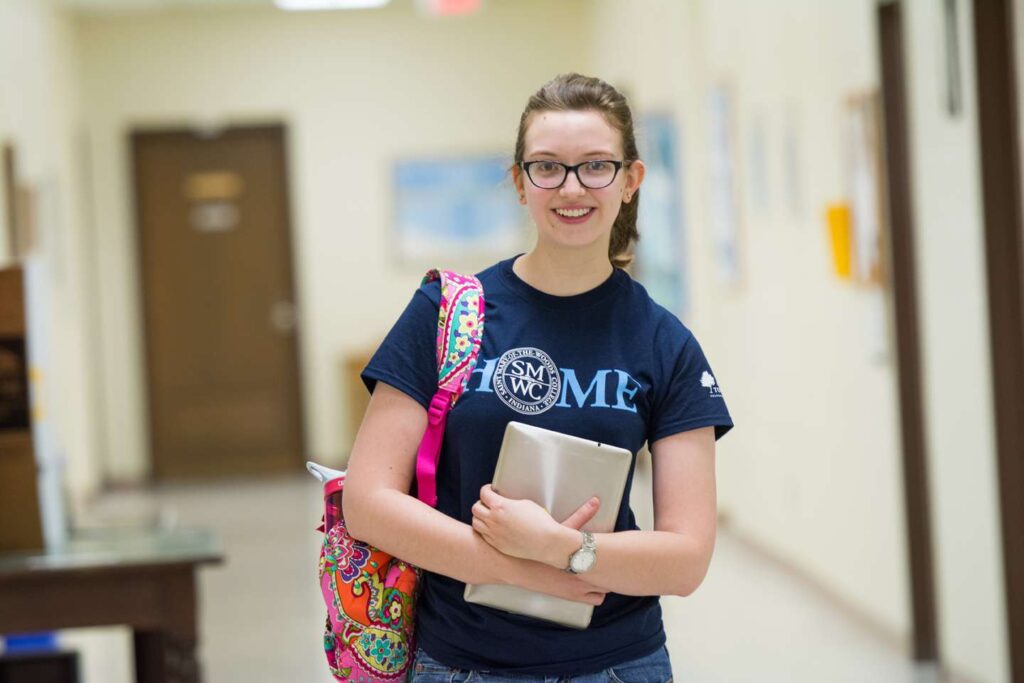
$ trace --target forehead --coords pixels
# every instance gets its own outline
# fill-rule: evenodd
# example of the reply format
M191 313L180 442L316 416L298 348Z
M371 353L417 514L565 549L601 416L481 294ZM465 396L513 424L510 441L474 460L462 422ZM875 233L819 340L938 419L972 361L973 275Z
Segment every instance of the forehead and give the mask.
M584 111L539 111L530 116L524 138L524 153L527 157L532 154L550 153L560 157L580 157L597 152L601 152L618 156L622 156L622 141L621 134L611 126L601 113L591 110Z

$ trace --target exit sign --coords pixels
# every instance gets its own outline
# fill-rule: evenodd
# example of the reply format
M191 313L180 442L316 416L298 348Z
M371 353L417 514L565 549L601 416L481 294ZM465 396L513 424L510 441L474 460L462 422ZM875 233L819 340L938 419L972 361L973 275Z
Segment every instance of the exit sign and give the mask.
M482 0L417 0L417 5L421 11L427 14L435 16L449 16L468 15L476 12L481 8Z

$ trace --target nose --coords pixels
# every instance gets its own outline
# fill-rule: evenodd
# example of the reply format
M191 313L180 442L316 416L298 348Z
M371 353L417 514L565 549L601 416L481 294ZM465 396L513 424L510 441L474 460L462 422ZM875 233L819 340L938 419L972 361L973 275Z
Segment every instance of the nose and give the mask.
M575 171L568 173L565 180L559 190L561 195L565 197L574 197L579 196L585 193L586 188L582 186Z

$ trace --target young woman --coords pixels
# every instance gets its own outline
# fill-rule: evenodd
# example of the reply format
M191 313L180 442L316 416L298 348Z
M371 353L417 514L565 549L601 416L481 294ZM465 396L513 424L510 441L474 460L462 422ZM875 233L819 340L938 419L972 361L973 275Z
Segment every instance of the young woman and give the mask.
M438 475L438 506L433 510L409 495L417 447L426 425L426 409L436 389L435 336L440 294L436 281L417 292L362 375L373 395L350 457L344 505L350 533L425 569L417 617L418 646L411 681L614 681L655 683L672 680L658 595L690 595L702 581L711 558L716 533L715 440L733 426L717 383L696 339L675 316L658 305L621 267L629 263L644 167L638 156L630 110L621 93L599 79L570 74L553 79L531 97L521 117L512 172L516 188L538 231L534 249L478 273L486 298L485 327L479 360L468 387L449 415ZM628 503L620 506L614 533L587 535L577 530L595 514L601 502L593 498L567 520L556 520L533 502L503 498L489 487L506 424L515 420L629 449L635 455L647 441L653 456L655 530L639 531ZM590 627L581 631L464 602L464 584L507 583L596 606ZM628 502L632 473L623 500Z

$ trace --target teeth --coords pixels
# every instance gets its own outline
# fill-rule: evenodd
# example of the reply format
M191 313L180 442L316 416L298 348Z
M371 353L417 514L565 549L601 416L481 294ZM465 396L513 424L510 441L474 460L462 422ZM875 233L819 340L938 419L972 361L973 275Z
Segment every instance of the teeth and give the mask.
M581 208L577 209L556 209L555 211L560 215L567 217L580 217L590 212L591 208Z

